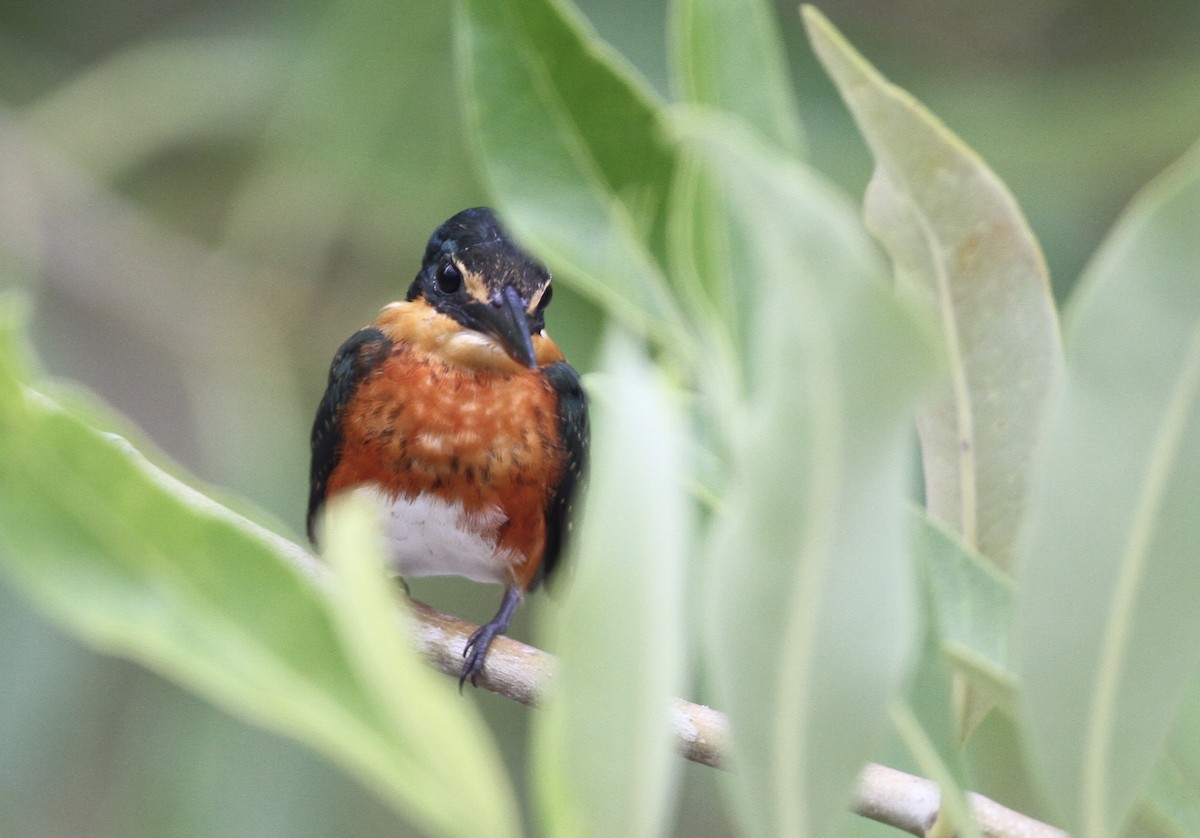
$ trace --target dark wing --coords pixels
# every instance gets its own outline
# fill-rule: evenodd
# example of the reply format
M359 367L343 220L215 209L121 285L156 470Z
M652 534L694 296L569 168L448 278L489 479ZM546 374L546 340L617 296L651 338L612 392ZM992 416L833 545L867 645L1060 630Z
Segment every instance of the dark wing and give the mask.
M590 433L586 399L578 373L567 362L558 362L543 368L542 372L557 394L559 432L566 455L565 467L552 495L546 514L547 535L543 559L533 584L549 576L556 566L572 526L573 505L586 468Z
M358 385L391 351L391 343L379 329L365 328L352 335L337 351L331 364L326 391L319 405L311 433L311 447L310 492L306 522L308 538L315 544L315 524L317 515L326 498L328 480L339 460L341 441L341 413L344 406L352 397Z

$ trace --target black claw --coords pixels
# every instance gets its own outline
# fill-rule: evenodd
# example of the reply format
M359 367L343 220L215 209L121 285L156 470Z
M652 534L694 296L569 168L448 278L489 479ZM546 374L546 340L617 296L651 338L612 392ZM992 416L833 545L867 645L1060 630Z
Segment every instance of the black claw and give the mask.
M469 680L473 687L478 687L477 678L483 669L487 653L493 640L505 632L513 614L521 602L522 592L519 587L513 586L507 588L498 613L492 620L478 628L468 639L463 651L464 664L459 681L460 694L465 683Z
M459 683L460 693L467 679L477 688L477 678L482 670L488 650L495 637L503 633L502 628L490 623L476 630L469 638L464 648L463 655L465 660Z

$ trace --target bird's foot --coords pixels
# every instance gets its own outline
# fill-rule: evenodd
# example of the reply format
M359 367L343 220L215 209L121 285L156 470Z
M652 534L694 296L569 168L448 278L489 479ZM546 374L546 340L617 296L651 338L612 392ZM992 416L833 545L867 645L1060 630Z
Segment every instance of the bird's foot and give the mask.
M478 628L469 638L464 648L463 655L465 660L459 682L460 693L465 682L469 680L473 686L477 686L477 677L482 671L487 653L493 640L504 632L505 627L498 625L493 621Z
M489 648L493 640L506 631L513 614L521 602L522 592L518 586L511 586L506 589L499 611L492 620L478 628L468 639L463 651L464 663L459 683L460 693L467 680L477 687L477 678L482 671Z

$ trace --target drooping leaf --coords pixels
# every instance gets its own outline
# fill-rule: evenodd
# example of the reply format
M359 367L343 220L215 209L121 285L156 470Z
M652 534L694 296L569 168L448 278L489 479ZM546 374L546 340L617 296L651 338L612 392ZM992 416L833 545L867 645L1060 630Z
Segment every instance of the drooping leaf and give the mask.
M574 8L561 0L459 0L457 38L467 116L482 167L500 211L521 238L600 304L636 330L681 336L667 331L678 319L663 276L666 201L674 160L660 125L660 102L629 66L599 40Z
M672 822L674 793L681 766L667 722L672 700L684 691L687 655L683 627L684 570L692 527L684 468L684 427L678 403L646 356L623 334L609 339L603 375L590 392L594 426L591 473L583 518L578 528L567 591L552 622L549 646L559 654L558 668L546 710L535 719L536 771L547 835L666 835Z
M300 740L344 767L401 812L433 833L450 835L517 834L510 791L486 738L466 754L453 746L434 756L399 736L372 683L365 682L356 662L360 652L347 648L332 617L320 567L302 549L188 487L146 461L121 438L90 428L77 408L68 410L26 385L7 311L0 335L0 564L15 584L57 622L96 648L138 661L250 721ZM482 729L469 704L450 701L447 712L461 731ZM423 703L427 679L411 683L413 706Z
M1200 588L1200 530L1196 525L1196 501L1200 494L1200 262L1196 257L1196 230L1200 228L1200 149L1199 145L1134 199L1083 276L1066 316L1067 374L1063 388L1053 401L1039 449L1027 529L1022 539L1018 572L1017 668L1025 684L1023 707L1031 754L1071 831L1094 836L1117 835L1144 787L1200 664L1200 613L1194 595Z
M931 375L930 353L920 331L882 282L882 269L851 208L829 187L730 120L680 113L676 125L684 142L724 194L723 201L753 247L746 292L757 303L754 356L763 360L751 385L751 420L740 436L736 478L718 520L712 543L708 645L718 701L729 713L734 740L734 784L742 818L751 835L831 834L849 799L855 777L887 724L886 707L900 684L915 638L915 604L903 493L911 472L909 426L918 394Z
M1060 371L1061 351L1057 320L1042 253L1012 195L986 164L911 96L888 82L813 7L805 6L802 12L812 46L852 113L872 153L876 168L865 199L868 225L890 255L899 291L928 311L940 329L951 376L918 417L928 509L933 517L961 535L968 546L1007 569L1026 500L1030 461L1043 404Z

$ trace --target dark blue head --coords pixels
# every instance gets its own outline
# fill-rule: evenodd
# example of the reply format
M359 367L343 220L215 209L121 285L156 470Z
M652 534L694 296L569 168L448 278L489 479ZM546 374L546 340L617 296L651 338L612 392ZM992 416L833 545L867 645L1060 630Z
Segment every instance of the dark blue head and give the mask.
M422 265L407 294L407 300L424 299L437 310L464 326L496 338L514 359L528 367L537 366L530 337L544 330L544 311L551 299L551 276L544 266L520 248L503 227L491 209L480 207L462 210L438 227L429 240Z

